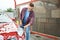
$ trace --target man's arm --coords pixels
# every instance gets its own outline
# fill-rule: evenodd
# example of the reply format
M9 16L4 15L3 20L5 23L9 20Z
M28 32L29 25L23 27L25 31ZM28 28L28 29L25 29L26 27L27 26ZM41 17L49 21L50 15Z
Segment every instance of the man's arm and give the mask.
M22 26L22 17L24 13L25 9L26 8L23 8L20 15L20 26Z
M30 21L28 24L24 26L24 32L28 26L31 26L32 22L32 17Z
M33 23L34 19L34 15L33 15L30 21L27 25L24 26L24 31L29 25L30 27Z

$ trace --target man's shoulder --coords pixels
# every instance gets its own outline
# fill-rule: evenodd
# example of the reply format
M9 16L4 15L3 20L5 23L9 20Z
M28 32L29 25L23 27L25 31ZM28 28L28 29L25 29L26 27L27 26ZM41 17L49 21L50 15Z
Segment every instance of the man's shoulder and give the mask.
M27 8L23 8L22 10L27 10Z

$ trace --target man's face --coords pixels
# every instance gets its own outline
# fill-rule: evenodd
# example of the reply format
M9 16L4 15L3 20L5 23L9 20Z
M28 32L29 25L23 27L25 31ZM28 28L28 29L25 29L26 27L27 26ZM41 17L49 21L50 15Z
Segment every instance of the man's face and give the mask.
M28 6L29 11L32 11L34 7Z

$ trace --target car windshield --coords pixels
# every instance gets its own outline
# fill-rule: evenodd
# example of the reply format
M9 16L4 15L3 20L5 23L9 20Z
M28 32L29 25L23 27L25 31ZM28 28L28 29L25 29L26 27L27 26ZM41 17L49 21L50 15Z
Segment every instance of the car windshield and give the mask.
M12 20L6 15L0 15L0 23L2 23L11 22Z

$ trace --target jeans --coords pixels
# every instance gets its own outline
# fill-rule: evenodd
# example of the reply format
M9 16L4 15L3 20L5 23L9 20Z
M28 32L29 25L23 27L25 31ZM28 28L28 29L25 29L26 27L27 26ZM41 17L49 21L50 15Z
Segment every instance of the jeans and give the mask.
M30 40L30 27L29 25L26 29L26 40ZM24 29L24 27L22 26L20 27Z
M30 40L30 26L26 28L26 40Z

